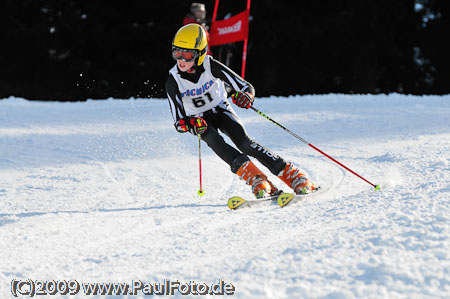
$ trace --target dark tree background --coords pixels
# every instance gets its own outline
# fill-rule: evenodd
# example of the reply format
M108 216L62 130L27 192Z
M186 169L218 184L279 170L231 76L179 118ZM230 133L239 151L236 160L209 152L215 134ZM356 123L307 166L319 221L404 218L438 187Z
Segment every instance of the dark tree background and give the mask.
M258 96L324 93L378 93L445 94L450 92L450 0L327 0L307 1L253 0L252 4L246 77L256 88ZM215 1L147 0L2 0L0 4L0 26L2 35L0 50L0 98L14 96L40 100L74 100L141 97L158 98L165 97L164 87L169 68L174 64L170 56L171 41L192 1L206 3L208 18L212 16ZM221 0L217 19L223 19L226 13L235 14L245 9L246 0ZM242 42L232 45L232 67L240 74ZM216 58L219 48L213 47Z

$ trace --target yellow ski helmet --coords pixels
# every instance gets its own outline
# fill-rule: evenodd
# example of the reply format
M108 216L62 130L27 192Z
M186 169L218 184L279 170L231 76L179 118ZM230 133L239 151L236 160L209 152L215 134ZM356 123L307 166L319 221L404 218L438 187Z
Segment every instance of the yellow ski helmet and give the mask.
M175 50L190 50L196 54L196 65L200 66L203 62L206 56L207 50L207 36L205 31L201 25L193 23L192 24L188 24L180 28L173 39L172 44L172 55L174 59L177 59L176 55L174 56Z

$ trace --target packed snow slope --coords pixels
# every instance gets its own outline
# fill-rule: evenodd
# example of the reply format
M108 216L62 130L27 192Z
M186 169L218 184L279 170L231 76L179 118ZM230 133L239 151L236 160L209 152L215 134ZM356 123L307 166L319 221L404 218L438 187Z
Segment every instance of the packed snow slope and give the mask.
M16 98L0 99L0 298L12 297L10 289L12 280L99 282L130 282L158 283L166 280L212 284L221 280L235 286L234 298L447 298L450 294L450 96L362 95L327 95L257 98L254 106L370 181L382 185L379 191L296 139L252 110L235 109L245 124L250 136L285 159L294 162L326 192L282 209L270 203L257 208L232 211L225 206L229 197L238 195L251 198L250 189L202 142L203 184L206 194L198 197L198 139L188 133L179 135L174 129L167 101L143 99L92 101L72 103L32 102ZM269 175L277 186L289 191L275 176ZM66 298L84 298L82 291Z

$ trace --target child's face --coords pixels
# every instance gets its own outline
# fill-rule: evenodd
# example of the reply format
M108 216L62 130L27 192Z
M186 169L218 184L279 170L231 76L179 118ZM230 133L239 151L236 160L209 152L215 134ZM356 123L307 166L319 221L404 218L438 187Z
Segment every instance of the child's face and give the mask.
M177 59L177 64L179 69L183 72L185 72L191 69L193 66L195 62L196 61L186 62L180 59Z
M193 12L196 19L204 20L206 16L206 11L204 10L197 9L199 10L196 10Z

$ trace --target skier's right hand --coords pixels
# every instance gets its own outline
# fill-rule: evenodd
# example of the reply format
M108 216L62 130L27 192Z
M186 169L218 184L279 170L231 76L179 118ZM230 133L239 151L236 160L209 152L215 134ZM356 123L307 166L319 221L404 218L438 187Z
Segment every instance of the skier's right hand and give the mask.
M205 120L203 118L199 117L186 117L179 120L176 125L177 130L182 133L187 132L189 132L194 135L199 135L203 134L206 130L207 128L207 124Z

